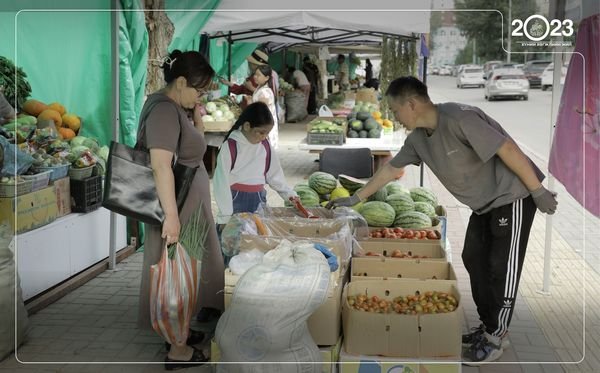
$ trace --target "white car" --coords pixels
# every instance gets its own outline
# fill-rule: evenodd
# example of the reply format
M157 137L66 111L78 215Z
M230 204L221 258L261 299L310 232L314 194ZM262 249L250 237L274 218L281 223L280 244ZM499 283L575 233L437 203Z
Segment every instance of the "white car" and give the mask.
M554 69L553 62L546 67L541 76L541 91L545 91L550 88L551 89L553 85L553 71ZM567 67L563 66L562 68L560 82L561 85L564 85L566 73L567 73Z
M494 69L489 74L485 84L484 95L485 99L492 101L500 97L508 97L521 98L528 101L529 83L522 70L516 69Z
M471 86L484 87L485 81L483 78L483 69L480 67L464 67L459 74L458 72L457 80L456 84L457 88L462 88L466 86Z

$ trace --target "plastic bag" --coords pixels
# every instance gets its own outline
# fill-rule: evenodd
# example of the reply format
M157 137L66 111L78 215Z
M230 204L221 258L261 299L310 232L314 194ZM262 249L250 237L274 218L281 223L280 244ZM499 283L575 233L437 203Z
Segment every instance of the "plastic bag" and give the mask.
M33 162L33 157L30 155L22 151L17 147L16 154L16 161L15 158L15 149L16 145L9 143L7 139L0 135L0 145L3 149L4 157L0 176L8 177L22 174L30 168Z
M319 351L308 330L306 322L310 315L326 301L329 284L329 267L323 255L309 243L293 243L284 240L280 245L265 254L261 263L250 268L237 282L230 306L221 317L215 330L215 340L221 350L221 362L253 362L241 365L221 364L217 365L217 372L259 372L263 373L290 372L317 373L322 371L318 363L321 359Z
M194 312L197 300L200 275L199 262L189 257L186 250L181 244L176 243L174 259L169 259L167 247L164 250L161 258L158 263L150 267L150 293L151 321L154 330L170 344L185 345L190 327L190 322Z
M239 213L237 214L233 214L229 221L225 226L221 234L221 245L223 253L228 256L234 256L239 252L240 234L241 232L255 235L271 235L271 233L262 222L262 217L256 214L246 213Z
M239 253L231 258L229 263L229 267L233 274L240 276L244 274L248 269L262 261L264 254L263 252L257 249L252 249L254 250Z
M318 116L321 117L332 117L334 116L332 112L328 106L326 105L322 105L319 109Z

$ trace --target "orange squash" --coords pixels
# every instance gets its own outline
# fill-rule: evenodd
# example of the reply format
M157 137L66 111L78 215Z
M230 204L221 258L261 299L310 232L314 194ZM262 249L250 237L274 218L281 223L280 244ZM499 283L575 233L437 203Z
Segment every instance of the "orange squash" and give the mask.
M75 137L76 135L74 131L69 128L64 127L60 127L58 131L64 140L69 140Z
M81 126L81 121L79 117L74 114L70 113L69 113L62 115L62 125L67 127L72 130L76 133L78 132Z
M381 112L377 111L375 111L370 114L372 115L374 119L378 119L382 118L382 116Z
M381 125L383 125L383 119L379 118L375 119L375 121Z
M48 109L51 109L57 111L61 116L65 114L66 112L66 111L65 107L61 104L57 102L54 102L48 105Z
M385 127L393 127L393 123L392 121L388 119L384 119L382 125Z
M38 115L38 120L41 120L50 119L54 121L56 128L60 128L62 125L62 119L61 115L56 111L51 109L47 109L43 111Z
M48 107L48 106L40 101L34 99L30 99L24 102L22 109L29 114L37 117L40 113L49 108Z

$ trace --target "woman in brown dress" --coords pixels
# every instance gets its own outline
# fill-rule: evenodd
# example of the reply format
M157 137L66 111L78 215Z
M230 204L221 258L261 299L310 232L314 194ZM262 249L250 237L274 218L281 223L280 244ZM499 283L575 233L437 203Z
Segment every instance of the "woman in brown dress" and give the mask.
M211 208L211 200L208 174L204 166L203 157L207 147L203 134L204 129L197 103L214 76L214 72L204 56L197 52L181 52L175 49L163 65L166 87L148 96L140 115L140 128L145 125L145 136L142 140L143 144L150 152L151 162L160 202L166 215L162 227L145 225L146 235L139 306L139 328L151 329L150 312L150 287L149 276L150 266L159 262L164 246L178 241L181 227L198 208L201 202L204 215L210 225L201 266L201 275L196 312L202 307L223 310L224 266ZM174 187L174 176L172 170L173 155L177 155L178 162L184 165L198 168L182 210L178 215ZM178 368L177 362L187 361L202 362L207 360L201 351L187 345L179 346L173 345L170 350L166 359L168 370ZM188 339L190 345L199 342L193 340L197 334L192 333ZM193 110L193 122L188 118L185 109ZM191 366L187 364L181 367Z

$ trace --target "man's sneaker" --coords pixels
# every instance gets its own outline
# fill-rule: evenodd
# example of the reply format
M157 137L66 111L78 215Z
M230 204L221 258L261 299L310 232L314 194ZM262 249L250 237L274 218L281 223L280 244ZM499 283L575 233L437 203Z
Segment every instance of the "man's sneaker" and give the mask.
M462 347L469 347L480 339L481 339L485 332L485 328L483 324L481 324L477 327L471 328L471 332L467 334L462 334ZM510 344L508 338L502 338L501 345L503 349L509 348Z
M501 357L503 350L502 346L495 344L490 341L482 334L482 337L463 352L463 363L470 366L477 366L481 364L481 363L494 361Z
M479 340L484 333L485 332L485 328L483 324L481 324L477 327L475 327L471 328L471 332L467 334L463 334L462 337L462 343L463 347L468 347L470 346Z

